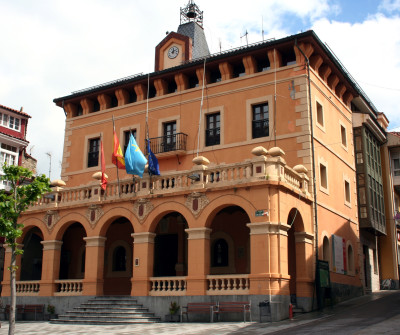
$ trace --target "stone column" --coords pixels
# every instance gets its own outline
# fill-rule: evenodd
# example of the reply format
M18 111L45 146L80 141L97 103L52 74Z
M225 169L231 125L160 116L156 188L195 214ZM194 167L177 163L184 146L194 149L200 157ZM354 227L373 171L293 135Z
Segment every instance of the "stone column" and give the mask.
M10 296L11 294L10 279L10 272L9 268L11 264L11 248L8 244L4 244L5 251L4 268L2 286L2 296ZM17 266L18 264L18 258L19 260L19 269L20 269L20 265L21 261L20 262L21 257L17 257ZM19 274L20 270L18 271L17 270L17 274Z
M297 297L312 297L313 291L313 266L314 262L313 251L313 243L314 235L306 232L295 232L296 256L296 293Z
M53 296L57 289L55 281L59 277L60 263L61 247L63 242L58 240L50 240L48 241L41 241L43 248L42 265L42 272L40 285L40 289L39 296Z
M188 234L188 265L187 288L187 295L205 295L208 287L206 278L209 273L210 267L210 235L212 230L209 228L190 228L185 230Z
M131 279L132 285L131 296L148 296L151 288L150 285L151 285L150 278L153 274L154 256L154 241L156 234L149 232L144 232L142 233L134 233L130 235L134 238L134 242L133 272L133 276Z
M250 294L264 295L273 294L288 294L288 283L289 277L287 274L287 231L290 227L285 224L276 222L261 222L246 224L250 229L251 268L250 281Z
M91 296L94 295L103 295L104 275L104 259L105 245L106 237L98 236L93 236L91 237L84 237L86 244L85 272L85 277L83 281L83 295Z

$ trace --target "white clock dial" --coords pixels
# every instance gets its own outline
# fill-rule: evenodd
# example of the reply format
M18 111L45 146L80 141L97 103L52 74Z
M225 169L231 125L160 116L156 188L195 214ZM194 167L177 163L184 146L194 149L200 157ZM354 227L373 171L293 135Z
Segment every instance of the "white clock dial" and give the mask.
M179 51L178 47L174 46L172 46L168 51L168 57L171 59L173 59L177 57L179 53Z

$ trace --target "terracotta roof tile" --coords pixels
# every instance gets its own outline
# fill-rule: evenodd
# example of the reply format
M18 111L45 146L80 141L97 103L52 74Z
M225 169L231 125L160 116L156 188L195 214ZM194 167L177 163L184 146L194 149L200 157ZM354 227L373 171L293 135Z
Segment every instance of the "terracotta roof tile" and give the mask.
M6 106L0 104L0 108L2 108L8 111L14 112L14 113L30 118L32 117L26 113L19 110L16 110Z
M30 142L25 139L14 136L11 135L0 130L0 133L10 137L13 138L26 142L27 144L30 143Z

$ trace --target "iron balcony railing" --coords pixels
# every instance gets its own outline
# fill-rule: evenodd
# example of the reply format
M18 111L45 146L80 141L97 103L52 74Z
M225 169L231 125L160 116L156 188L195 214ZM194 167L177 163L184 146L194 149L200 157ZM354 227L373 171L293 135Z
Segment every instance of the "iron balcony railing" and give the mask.
M167 152L176 151L186 151L187 139L188 134L180 133L176 134L152 138L149 138L151 151L155 154L163 153ZM148 154L147 145L147 139L146 142L146 154Z

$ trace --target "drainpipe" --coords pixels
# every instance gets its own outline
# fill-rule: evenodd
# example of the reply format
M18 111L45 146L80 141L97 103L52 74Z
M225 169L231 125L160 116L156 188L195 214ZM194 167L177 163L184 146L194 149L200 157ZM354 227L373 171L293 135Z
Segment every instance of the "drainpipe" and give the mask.
M311 142L312 150L313 180L314 205L315 234L315 242L316 248L315 255L316 259L315 268L315 287L317 288L317 281L319 278L318 265L317 267L319 257L318 236L318 224L317 201L316 178L315 150L314 143L313 120L311 93L310 67L309 60L297 43L297 39L295 39L295 46L301 53L305 59L307 67L308 87L309 104L309 108L311 128ZM321 309L322 307L319 290L317 289L317 300L318 308Z

